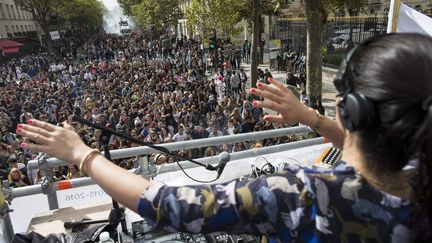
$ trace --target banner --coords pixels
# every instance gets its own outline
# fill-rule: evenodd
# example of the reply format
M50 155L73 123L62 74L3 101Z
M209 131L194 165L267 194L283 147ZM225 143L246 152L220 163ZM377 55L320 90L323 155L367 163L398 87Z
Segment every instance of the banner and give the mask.
M60 35L59 31L51 31L49 32L52 40L56 40L60 39Z
M403 33L418 33L426 35L432 36L432 18L425 15L396 0L391 0L390 10L388 16L388 24L387 33L391 33L393 29L396 29L396 32ZM398 14L393 13L399 9Z
M269 49L280 49L282 47L281 40L279 39L272 39L271 41L270 39L269 45Z

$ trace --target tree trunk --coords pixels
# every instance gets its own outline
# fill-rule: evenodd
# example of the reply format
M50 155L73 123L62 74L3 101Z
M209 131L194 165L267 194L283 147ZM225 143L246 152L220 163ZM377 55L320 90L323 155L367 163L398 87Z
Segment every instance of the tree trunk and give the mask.
M45 42L47 46L48 52L51 56L55 55L53 44L49 31L48 24L46 20L46 18L41 18L40 24L42 29L43 34L45 37Z
M251 50L251 87L255 87L257 82L258 76L257 70L258 68L258 59L259 31L260 31L259 24L259 0L253 0L253 11L252 15L253 25L253 34Z
M326 18L322 0L306 0L306 12L308 25L307 32L307 48L306 65L307 87L307 93L310 98L310 105L315 103L319 98L321 101L322 95L322 43L323 29L325 22Z

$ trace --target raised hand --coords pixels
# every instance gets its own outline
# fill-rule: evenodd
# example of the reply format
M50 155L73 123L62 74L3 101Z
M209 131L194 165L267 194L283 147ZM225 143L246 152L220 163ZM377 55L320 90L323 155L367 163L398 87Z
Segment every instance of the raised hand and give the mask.
M297 123L299 122L305 124L308 118L309 109L299 101L297 97L286 87L281 83L269 77L268 81L273 85L268 85L261 82L257 83L257 88L251 88L249 92L265 99L262 101L255 100L253 103L254 106L274 110L280 114L274 115L268 115L264 116L264 120L272 122L283 123L283 122L292 123Z
M27 149L34 151L46 153L50 156L55 157L64 161L71 162L76 164L80 163L83 157L91 148L85 145L79 136L69 124L65 122L63 123L63 127L56 126L48 123L33 119L27 121L28 124L19 124L16 133L27 138L35 143L21 143L20 146Z

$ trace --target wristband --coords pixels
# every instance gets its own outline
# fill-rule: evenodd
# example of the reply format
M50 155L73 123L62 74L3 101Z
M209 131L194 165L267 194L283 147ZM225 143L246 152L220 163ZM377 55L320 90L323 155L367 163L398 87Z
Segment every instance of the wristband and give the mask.
M97 149L91 149L83 159L80 164L79 168L81 173L82 173L86 174L85 170L86 166L89 162L95 155L100 154L100 151Z

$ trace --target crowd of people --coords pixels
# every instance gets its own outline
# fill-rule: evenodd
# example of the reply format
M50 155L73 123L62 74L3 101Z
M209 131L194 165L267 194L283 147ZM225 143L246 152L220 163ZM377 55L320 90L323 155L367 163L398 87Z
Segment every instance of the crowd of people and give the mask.
M138 145L115 136L105 136L101 131L75 122L72 118L74 114L138 139L156 144L175 142L273 129L275 125L261 119L264 114L262 108L253 107L246 97L245 86L248 77L239 65L231 65L232 56L224 56L223 50L206 50L194 39L177 38L167 35L157 38L149 33L142 32L128 37L100 34L81 42L77 40L63 41L61 48L61 59L50 59L46 53L39 53L19 59L14 59L0 66L0 90L2 94L0 100L0 124L2 140L0 144L0 173L4 180L8 178L11 186L21 186L40 183L47 178L58 180L80 177L79 169L75 166L71 165L47 171L27 171L26 166L28 161L36 158L36 154L18 145L26 140L14 133L17 125L33 118L59 125L65 120L72 124L85 143L92 148L99 148L106 143L112 149L130 148ZM253 146L266 146L299 139L292 136L266 140L179 151L180 155L187 158L195 158L215 155L222 151L232 152L251 148ZM157 164L170 163L176 161L174 157L163 154L153 154L150 158ZM123 168L132 168L134 158L118 161ZM208 58L216 55L220 57L214 62L207 62ZM270 73L267 69L261 76L265 77Z

